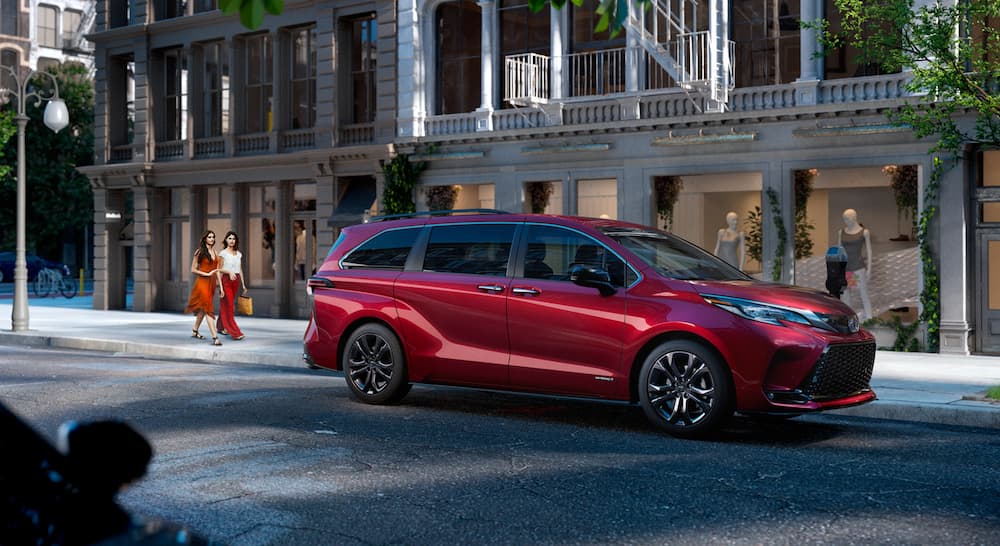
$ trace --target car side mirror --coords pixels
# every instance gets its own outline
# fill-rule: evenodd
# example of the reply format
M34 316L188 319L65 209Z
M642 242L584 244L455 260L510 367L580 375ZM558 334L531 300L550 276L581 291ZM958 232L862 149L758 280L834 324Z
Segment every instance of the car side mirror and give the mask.
M598 289L602 296L609 296L616 293L616 289L611 283L610 274L604 269L597 267L590 267L582 265L574 265L569 272L571 281L578 285Z

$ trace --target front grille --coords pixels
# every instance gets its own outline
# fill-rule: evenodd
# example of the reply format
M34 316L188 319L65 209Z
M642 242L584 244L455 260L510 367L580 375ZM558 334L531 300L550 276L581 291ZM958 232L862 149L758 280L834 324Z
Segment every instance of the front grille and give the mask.
M800 391L816 400L841 398L869 390L876 351L875 341L863 343L830 345L814 366L812 371L799 386Z

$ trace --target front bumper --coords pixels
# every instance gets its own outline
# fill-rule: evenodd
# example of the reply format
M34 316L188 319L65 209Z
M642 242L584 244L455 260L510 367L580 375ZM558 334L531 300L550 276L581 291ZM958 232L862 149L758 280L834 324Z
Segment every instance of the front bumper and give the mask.
M795 388L778 388L773 385L764 389L765 396L774 409L786 412L807 412L846 407L863 404L875 400L876 396L870 385L876 351L875 340L860 341L862 342L832 344L826 347L813 365L810 371Z

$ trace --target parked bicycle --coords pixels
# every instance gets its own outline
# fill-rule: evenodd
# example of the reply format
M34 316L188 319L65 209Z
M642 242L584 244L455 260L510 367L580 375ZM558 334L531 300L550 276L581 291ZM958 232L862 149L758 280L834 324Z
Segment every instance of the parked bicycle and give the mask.
M34 282L33 290L36 296L41 297L47 297L50 293L55 294L60 293L67 299L74 297L77 291L76 286L72 279L61 271L53 268L46 268L39 271Z

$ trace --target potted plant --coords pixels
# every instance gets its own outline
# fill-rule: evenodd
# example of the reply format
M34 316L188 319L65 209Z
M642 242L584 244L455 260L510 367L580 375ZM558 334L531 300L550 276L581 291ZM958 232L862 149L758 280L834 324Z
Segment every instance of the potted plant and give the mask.
M901 224L904 213L908 214L910 219L910 227L909 234L900 233L898 237L890 239L896 241L907 241L915 238L916 230L916 215L918 203L917 165L887 165L882 168L882 173L890 177L892 189L897 207L897 223Z
M430 186L425 189L425 198L428 209L432 211L449 210L453 208L458 196L460 190L459 186L446 185L444 186Z
M656 209L658 216L664 223L667 230L672 230L674 206L683 187L683 179L679 176L653 176Z
M526 184L526 190L530 207L530 211L535 214L543 214L554 191L554 184L551 182L530 182Z

